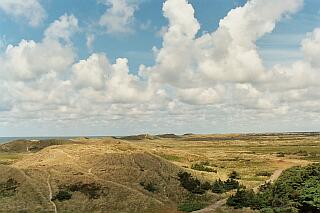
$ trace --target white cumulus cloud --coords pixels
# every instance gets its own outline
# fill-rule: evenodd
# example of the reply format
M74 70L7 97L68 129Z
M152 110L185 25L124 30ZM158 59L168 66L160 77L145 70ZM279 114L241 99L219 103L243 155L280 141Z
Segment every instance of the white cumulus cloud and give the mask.
M12 16L16 18L22 18L26 19L31 26L37 26L45 19L47 15L45 10L40 3L40 0L1 0L0 3L0 10L2 10L7 14Z

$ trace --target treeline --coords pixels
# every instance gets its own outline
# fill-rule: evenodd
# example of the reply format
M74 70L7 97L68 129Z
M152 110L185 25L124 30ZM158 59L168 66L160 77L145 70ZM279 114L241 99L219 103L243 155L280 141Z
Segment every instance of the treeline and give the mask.
M266 213L276 213L281 212L285 213L289 212L300 213L320 213L320 164L314 164L306 167L295 167L285 171L274 184L266 183L265 185L261 186L258 193L254 193L252 190L238 189L235 195L232 196L228 199L227 204L236 208L250 207L251 208Z

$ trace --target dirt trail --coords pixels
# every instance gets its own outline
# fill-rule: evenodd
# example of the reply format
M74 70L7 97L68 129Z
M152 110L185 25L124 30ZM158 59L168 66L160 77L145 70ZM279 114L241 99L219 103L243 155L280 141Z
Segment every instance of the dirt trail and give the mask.
M226 204L228 198L226 198L221 200L220 200L213 204L203 209L197 211L193 211L193 213L208 213L212 212L212 213L216 211L219 207L221 207ZM278 179L282 173L285 169L277 169L272 175L266 182L270 182L271 183ZM259 189L260 185L254 188L253 189L256 193Z
M57 207L54 201L52 201L53 195L52 188L50 182L51 175L49 173L48 175L47 182L49 193L49 200L52 205L54 209L54 212L57 213L58 213L57 208Z

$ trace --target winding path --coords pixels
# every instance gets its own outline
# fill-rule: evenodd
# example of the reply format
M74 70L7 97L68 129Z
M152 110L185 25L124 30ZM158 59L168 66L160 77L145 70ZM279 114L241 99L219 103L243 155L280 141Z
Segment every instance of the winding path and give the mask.
M49 193L49 200L52 205L54 209L54 212L57 213L58 213L57 208L57 207L54 201L52 201L53 195L52 188L50 182L51 175L49 173L48 175L47 182Z
M207 213L214 212L219 208L226 204L226 203L228 199L229 198L225 198L225 199L220 200L213 204L203 209L195 211L192 212L194 213ZM272 175L266 182L268 182L272 183L279 178L282 173L285 169L279 169L275 171L274 172ZM260 186L264 184L262 184L252 189L256 192L258 191Z

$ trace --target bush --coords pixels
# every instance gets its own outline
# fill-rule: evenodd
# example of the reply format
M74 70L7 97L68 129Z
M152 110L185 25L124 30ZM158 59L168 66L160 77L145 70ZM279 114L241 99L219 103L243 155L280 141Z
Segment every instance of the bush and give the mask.
M157 188L156 185L152 182L148 182L150 183L145 184L145 182L141 182L140 185L143 186L144 189L148 191L153 193L159 190Z
M0 196L5 197L10 197L15 195L16 191L19 186L19 183L15 180L11 178L12 179L10 179L3 183L0 183Z
M232 179L240 179L240 174L238 172L234 171L233 171L229 174L229 178Z
M194 164L192 164L191 169L199 171L212 172L216 173L218 171L212 168L208 167L207 166L207 162L203 162L199 164L198 163Z
M202 184L201 183L197 178L193 177L192 176L190 173L184 172L179 172L178 175L181 186L190 192L196 194L204 194L206 190L202 188Z
M298 213L296 212L307 213L320 212L320 164L316 164L305 167L295 167L285 171L274 184L267 183L259 188L260 191L255 195L252 191L238 190L237 193L229 198L227 204L236 208L249 207L253 209L257 209L271 212L271 210L276 213Z
M221 181L220 179L215 181L212 185L212 191L215 193L222 193L233 190L234 189L238 189L242 187L238 181L234 179L230 179L229 177L229 179L225 181Z
M263 176L268 177L272 176L272 173L267 171L260 171L262 172L258 172L257 171L256 176Z
M93 183L82 183L80 182L67 187L67 189L71 191L72 192L78 191L84 194L90 199L98 199L103 194L103 190L102 190L100 185Z
M212 188L211 184L207 181L203 183L201 183L201 188L206 191L210 190Z
M203 209L204 208L208 205L207 204L195 201L191 202L189 202L183 203L178 206L178 210L180 211L187 212L191 212Z
M239 190L237 190L236 194L229 197L227 201L227 205L232 206L236 208L251 207L254 202L255 196L254 192L251 189L250 191L241 189Z
M70 200L72 198L72 194L67 191L62 190L58 192L52 199L53 201L56 200L60 201L61 202L66 200Z
M230 178L224 182L224 188L227 192L228 191L235 189L239 189L240 188L240 184L237 180L233 179L230 179Z
M220 178L219 180L215 181L212 186L212 191L215 193L220 193L218 194L223 193L225 192L224 184L223 180L222 182Z

